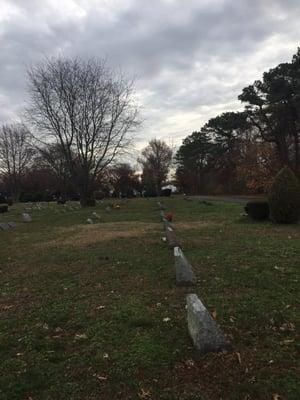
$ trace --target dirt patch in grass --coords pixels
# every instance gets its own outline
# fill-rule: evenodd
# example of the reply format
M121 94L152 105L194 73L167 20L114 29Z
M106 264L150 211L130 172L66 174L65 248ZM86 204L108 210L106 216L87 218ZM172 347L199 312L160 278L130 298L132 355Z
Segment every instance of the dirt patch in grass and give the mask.
M178 230L182 229L183 230L198 229L202 229L218 227L223 226L223 224L211 222L212 221L192 221L194 222L181 223L177 223L175 224L175 228Z
M160 227L156 223L128 222L119 222L117 223L109 223L89 225L75 225L70 227L66 227L58 229L55 239L41 243L37 243L35 247L39 247L48 248L66 246L77 247L85 247L102 242L126 238L140 237L154 231Z

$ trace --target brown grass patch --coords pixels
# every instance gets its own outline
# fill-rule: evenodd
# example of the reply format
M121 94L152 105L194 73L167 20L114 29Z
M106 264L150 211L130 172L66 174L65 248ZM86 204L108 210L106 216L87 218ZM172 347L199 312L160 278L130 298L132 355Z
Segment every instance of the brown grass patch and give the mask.
M199 229L203 229L207 228L218 227L223 226L223 224L209 221L189 221L191 222L177 223L173 226L176 230L180 230Z
M102 242L126 238L138 237L146 235L154 231L159 228L159 224L155 223L131 222L115 222L113 223L103 223L88 225L79 224L71 227L64 227L57 230L55 239L45 242L37 243L35 247L39 247L48 248L65 246L76 247L84 247Z

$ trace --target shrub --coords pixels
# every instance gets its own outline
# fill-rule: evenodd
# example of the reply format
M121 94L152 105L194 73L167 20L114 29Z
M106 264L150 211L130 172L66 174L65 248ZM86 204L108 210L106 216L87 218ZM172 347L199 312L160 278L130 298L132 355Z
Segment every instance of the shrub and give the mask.
M6 205L0 205L0 213L3 213L8 212L8 205L4 204Z
M80 202L81 206L84 207L94 207L96 204L96 202L94 198L87 198L85 199L81 199Z
M7 197L3 194L0 193L0 204L3 203L7 203Z
M300 185L298 179L293 172L289 167L285 166L279 172L276 176L271 187L269 196L270 216L273 221L279 223L296 223L300 216Z
M154 189L146 189L143 194L143 195L145 198L152 197L157 197L157 194Z
M66 199L62 198L58 198L57 200L57 204L59 205L63 205L66 204Z
M161 191L161 196L168 197L170 197L172 192L172 190L168 188L164 189Z
M268 202L264 201L251 201L247 203L245 207L245 211L249 216L250 217L255 220L260 220L267 219L269 216L269 206Z

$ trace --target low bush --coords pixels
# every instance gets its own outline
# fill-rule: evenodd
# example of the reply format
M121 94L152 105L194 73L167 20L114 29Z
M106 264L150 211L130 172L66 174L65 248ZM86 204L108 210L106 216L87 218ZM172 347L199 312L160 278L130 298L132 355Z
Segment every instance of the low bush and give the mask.
M58 205L62 205L66 204L66 199L62 198L58 198L60 199L57 199L57 203Z
M270 212L270 216L273 222L282 223L295 223L299 220L300 214L300 186L299 181L295 174L288 166L283 167L276 176L270 190L269 198Z
M7 198L4 194L0 193L0 204L3 203L7 203Z
M168 197L170 197L172 193L172 190L168 188L164 189L161 191L161 196Z
M1 205L0 206L0 213L3 213L8 212L8 205L4 204L3 204Z
M251 201L247 203L245 207L245 211L249 216L250 217L255 220L263 220L269 218L269 206L268 202L264 201Z
M94 198L88 198L86 199L81 199L80 202L81 206L84 207L94 207L96 204L96 202Z

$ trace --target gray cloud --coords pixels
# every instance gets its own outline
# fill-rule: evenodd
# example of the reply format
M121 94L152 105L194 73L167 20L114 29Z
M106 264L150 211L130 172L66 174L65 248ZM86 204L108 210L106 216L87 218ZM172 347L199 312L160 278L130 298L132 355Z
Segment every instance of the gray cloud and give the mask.
M186 0L156 0L149 2L138 0L90 1L78 0L0 0L0 124L16 117L26 102L26 66L40 61L46 56L56 55L90 57L107 57L110 63L137 77L138 97L141 103L145 122L138 136L138 147L151 137L163 137L175 143L218 113L240 107L237 96L244 86L259 78L264 71L280 62L290 60L298 44L300 31L298 26L300 7L298 0Z

